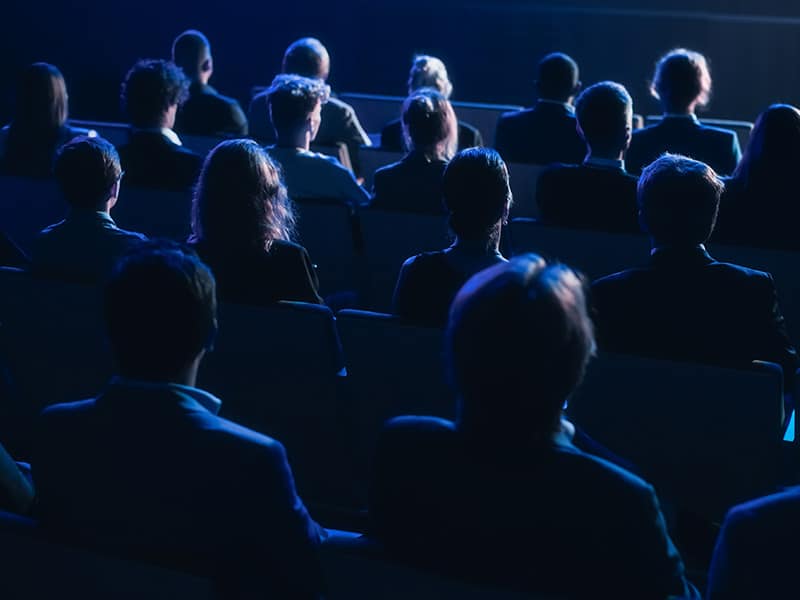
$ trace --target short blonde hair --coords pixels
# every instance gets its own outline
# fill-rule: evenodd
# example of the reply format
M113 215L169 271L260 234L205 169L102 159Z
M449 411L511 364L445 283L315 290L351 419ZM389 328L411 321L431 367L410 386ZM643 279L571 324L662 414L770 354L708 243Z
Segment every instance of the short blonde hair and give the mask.
M432 88L440 92L445 98L449 98L452 93L453 87L449 79L445 64L438 58L427 55L418 55L414 57L409 75L408 83L409 95L421 88Z

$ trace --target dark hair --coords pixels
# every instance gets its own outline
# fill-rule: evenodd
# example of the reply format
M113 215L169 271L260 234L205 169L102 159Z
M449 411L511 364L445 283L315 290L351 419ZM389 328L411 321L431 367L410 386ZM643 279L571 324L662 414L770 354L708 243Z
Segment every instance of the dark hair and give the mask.
M62 193L72 207L95 210L102 207L109 196L111 189L121 176L121 169L119 156L114 146L104 138L79 136L75 138L61 147L56 156L54 172Z
M279 167L255 141L242 139L223 141L212 150L205 160L195 192L192 211L192 242L204 242L220 246L267 250L274 239L291 240L294 234L295 217L285 186L281 180Z
M454 233L461 239L478 240L486 240L488 245L497 241L503 220L506 216L511 197L507 167L498 153L491 148L469 148L458 153L449 163L445 170L443 180L443 194L445 206L449 212L449 224Z
M620 84L609 81L604 81L591 86L582 92L575 102L576 117L586 143L595 151L606 150L621 151L627 148L630 139L632 114L633 110L631 97L625 88Z
M173 105L183 104L188 95L189 81L180 68L170 61L160 60L140 60L128 72L122 85L121 96L123 107L135 127L155 127L160 125L163 114Z
M683 110L687 108L694 102L701 106L707 105L710 98L712 82L710 72L706 58L700 53L690 50L679 48L670 51L659 60L657 64L650 89L652 94L655 98L660 99L668 110Z
M576 93L579 83L579 71L577 63L569 56L563 53L557 52L546 55L539 63L537 70L537 90L541 98L561 101L565 101Z
M196 79L200 73L203 64L210 56L210 43L207 37L201 31L191 29L183 32L174 40L172 48L172 59L175 64L182 69L185 75L191 79Z
M457 148L457 121L452 106L443 94L431 88L422 88L407 98L403 104L402 119L404 130L410 142L409 146L416 150L424 153L430 157L448 160L454 155Z
M472 277L461 289L452 304L446 335L446 360L451 381L459 398L459 428L468 431L506 433L512 434L512 430L536 437L553 433L557 427L564 402L581 381L594 348L593 328L588 314L582 278L566 266L558 264L549 265L539 255L527 254L489 268Z
M311 113L318 102L326 103L330 93L330 88L319 80L290 74L282 74L275 77L270 87L267 91L270 114L273 125L279 138L291 134L296 128L301 126Z
M642 227L654 240L656 244L694 244L706 242L715 226L723 184L711 167L701 162L679 155L665 154L644 169L638 183L637 196Z
M324 45L317 38L306 37L295 41L286 50L283 58L282 69L285 74L292 74L304 77L322 79L327 79L327 63L329 63L329 55Z
M216 304L215 281L209 269L190 251L175 243L149 242L141 245L132 253L120 260L105 288L105 319L111 348L123 376L137 379L162 381L174 376L191 364L200 352L212 343L216 329Z

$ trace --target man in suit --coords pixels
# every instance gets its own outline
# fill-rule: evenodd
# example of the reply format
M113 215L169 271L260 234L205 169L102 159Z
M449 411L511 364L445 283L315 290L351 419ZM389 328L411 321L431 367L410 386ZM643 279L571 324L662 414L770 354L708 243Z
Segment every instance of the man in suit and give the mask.
M712 82L706 59L702 54L687 49L677 49L668 53L658 62L651 87L651 94L661 101L664 114L660 122L635 132L626 159L631 173L637 173L665 152L684 155L707 164L722 176L732 174L741 157L741 149L735 132L726 129L704 126L698 120L695 114L697 108L706 106L710 97Z
M582 165L555 165L543 172L538 181L536 198L543 221L559 226L588 228L609 231L638 232L636 197L637 179L625 171L624 153L630 142L632 127L632 101L625 87L613 82L602 82L588 88L577 98L576 107L578 129L586 144L588 153Z
M714 228L723 184L709 166L685 157L666 154L645 169L638 183L638 202L642 227L653 239L649 264L604 277L592 285L598 340L601 350L746 368L754 360L772 361L782 366L787 383L792 383L798 363L796 352L788 338L772 278L769 274L740 266L716 261L704 247Z
M122 174L119 157L113 145L99 137L78 137L64 145L57 154L54 171L61 191L71 209L65 219L44 229L35 240L32 247L32 270L43 275L79 281L95 283L101 281L110 274L117 260L137 245L146 240L144 235L118 228L109 214L119 197Z
M243 597L248 592L283 598L317 598L321 583L316 550L324 532L310 517L296 491L284 449L280 442L216 416L222 401L194 385L203 356L212 348L217 327L215 284L209 269L194 256L175 244L147 248L124 259L105 288L105 319L110 346L120 373L97 398L49 407L42 413L33 464L39 503L38 516L44 525L75 540L114 553L182 569L212 579L232 597Z
M176 121L176 131L190 135L237 137L247 136L248 126L246 117L239 104L235 99L221 95L208 83L213 73L213 63L209 41L203 33L195 30L186 30L175 39L172 48L172 61L181 68L190 81L189 97L179 109Z
M186 99L189 82L181 70L174 63L162 60L143 60L136 63L127 74L122 87L122 98L123 106L129 117L132 128L128 142L118 148L127 182L135 186L150 187L181 191L188 190L193 186L201 166L202 157L183 147L180 139L173 129L179 105Z
M682 561L670 539L653 488L630 473L574 447L574 426L562 418L562 406L582 377L595 345L582 285L577 275L564 265L549 265L537 255L524 255L479 272L462 287L451 307L445 345L445 362L460 402L456 423L433 417L399 417L387 423L378 447L370 510L375 532L390 552L429 568L482 583L506 586L555 598L637 598L696 597L696 593L686 581Z
M581 87L578 66L572 58L562 53L552 53L543 58L539 64L536 85L539 97L535 107L502 115L498 121L495 136L495 146L506 162L539 164L544 165L552 163L580 164L585 157L586 147L576 129L576 122L572 104Z

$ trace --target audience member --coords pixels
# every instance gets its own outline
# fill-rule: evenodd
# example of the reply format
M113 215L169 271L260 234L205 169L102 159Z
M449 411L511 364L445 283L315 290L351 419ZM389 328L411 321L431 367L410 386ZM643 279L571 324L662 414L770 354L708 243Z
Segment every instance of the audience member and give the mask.
M214 71L210 45L209 41L203 33L195 30L186 30L175 39L172 48L172 60L184 73L190 81L189 96L177 113L176 130L182 133L191 135L242 137L248 134L248 125L246 117L239 104L235 99L221 95L208 83Z
M68 96L64 77L55 66L45 63L34 63L22 71L18 86L15 112L12 122L0 130L0 172L12 175L36 177L48 177L52 175L53 161L56 151L62 144L79 135L94 136L96 132L67 125L68 111Z
M702 54L687 49L677 49L671 51L658 61L651 86L651 94L662 103L663 119L656 124L634 132L626 159L631 172L637 173L665 152L681 154L705 163L722 175L731 175L742 155L736 133L726 129L704 126L698 120L695 113L697 108L706 106L710 98L712 81L707 61Z
M369 204L370 196L358 183L353 174L332 157L310 151L310 144L317 137L321 120L321 108L328 100L329 88L319 80L292 75L278 75L268 91L270 114L277 138L277 143L267 148L268 154L281 165L289 195L294 199L334 199L357 205Z
M495 150L481 148L462 150L448 165L443 176L443 197L450 228L455 235L455 242L447 249L419 254L406 260L401 269L394 293L393 306L394 313L424 325L442 326L446 323L448 311L455 295L464 283L478 271L505 261L499 250L499 246L502 226L507 219L512 199L506 165Z
M549 265L537 255L524 255L476 274L459 292L451 309L445 344L446 363L459 403L456 423L433 417L399 417L386 424L377 452L370 511L375 533L392 553L451 574L559 598L657 598L698 596L685 579L681 558L670 540L654 489L631 473L576 448L570 440L574 427L562 417L562 406L581 380L595 344L581 281L567 266Z
M443 215L442 192L442 178L447 162L454 156L457 143L457 127L455 115L449 102L442 94L430 88L422 88L407 98L403 106L403 130L410 150L402 160L377 170L374 175L374 192L371 207Z
M424 88L432 88L449 100L453 90L445 65L439 58L426 55L419 55L414 58L408 80L408 90L409 96ZM405 134L405 125L400 117L385 125L381 133L381 149L396 152L411 150L409 139ZM473 147L478 147L484 144L479 130L471 125L459 120L457 124L457 150Z
M232 140L220 143L207 157L196 188L192 214L193 235L190 239L201 257L211 268L218 282L220 297L227 301L250 304L266 304L282 300L321 303L316 273L305 249L291 241L294 227L294 214L277 166L256 142L249 140Z
M77 137L59 150L55 163L55 175L63 196L70 208L65 219L44 229L35 240L32 247L32 270L43 275L85 282L99 282L109 275L118 259L147 238L141 234L119 229L109 213L118 201L122 176L119 156L113 145L101 138Z
M178 107L186 98L189 83L182 71L172 62L160 60L144 60L136 63L127 74L122 87L122 103L132 125L129 141L119 148L122 165L126 172L128 182L135 186L152 187L176 190L188 190L193 185L203 160L200 156L183 147L180 139L173 130Z
M592 287L599 344L603 350L745 368L754 360L772 361L782 366L787 382L793 382L798 362L781 314L772 277L768 274L736 265L715 261L704 247L715 225L723 185L711 168L704 164L681 156L665 155L645 169L638 183L638 200L641 224L652 240L651 260L647 266L631 269L599 279Z
M638 232L636 197L637 179L626 172L623 156L630 142L632 127L632 101L625 87L613 82L602 82L590 87L581 94L576 103L578 129L586 144L588 153L582 165L557 165L549 168L538 178L536 198L542 220L553 225L596 229L609 231Z
M28 515L33 505L34 497L34 490L32 484L3 446L0 444L0 509L22 515Z
M97 398L48 407L40 418L40 435L32 466L38 497L38 515L44 525L76 541L135 558L179 568L216 580L227 597L251 597L255 594L283 598L319 597L320 579L316 548L324 532L310 517L296 491L284 448L278 441L216 416L222 402L207 392L194 387L200 362L213 345L217 328L215 282L208 268L192 255L173 245L140 250L122 261L105 289L105 319L111 349L120 374Z
M535 105L531 108L502 115L498 121L495 137L495 146L506 162L539 164L543 165L553 163L580 164L586 155L586 146L576 130L576 122L572 104L581 87L578 66L573 59L562 53L547 54L539 64L536 85L539 98Z
M758 117L742 160L726 185L721 203L720 220L715 240L758 246L796 250L800 249L800 239L797 234L797 224L800 220L800 194L796 188L797 170L800 165L800 111L792 105L777 104L771 106Z

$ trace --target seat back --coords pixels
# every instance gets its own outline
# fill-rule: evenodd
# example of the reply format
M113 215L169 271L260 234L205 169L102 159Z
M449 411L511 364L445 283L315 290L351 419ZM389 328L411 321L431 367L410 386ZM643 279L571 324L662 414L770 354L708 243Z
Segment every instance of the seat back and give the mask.
M70 119L69 124L78 127L96 131L98 135L111 143L115 146L123 145L128 142L130 134L130 126L125 123L78 120Z
M505 113L520 110L524 107L517 105L500 105L483 103L461 102L451 102L458 119L475 127L480 131L485 146L491 146L494 142L496 126L500 116Z
M401 96L388 96L372 94L352 93L344 93L339 95L340 99L352 106L363 128L369 133L379 133L387 123L401 117L402 105L405 99Z
M514 217L530 217L534 218L539 216L538 206L536 202L536 195L537 183L540 175L548 167L539 165L507 163L510 179L510 185L513 195L513 202L511 213Z
M165 238L182 242L186 241L191 232L192 195L188 191L173 191L123 186L119 200L111 213L119 228L142 233L152 238Z
M374 147L362 147L359 152L359 157L361 165L362 176L364 177L364 186L368 191L372 192L374 183L374 173L380 168L399 161L403 158L404 153L387 151Z
M33 241L42 229L63 219L68 211L68 205L61 195L54 181L11 176L0 176L0 227L23 251L30 252Z

